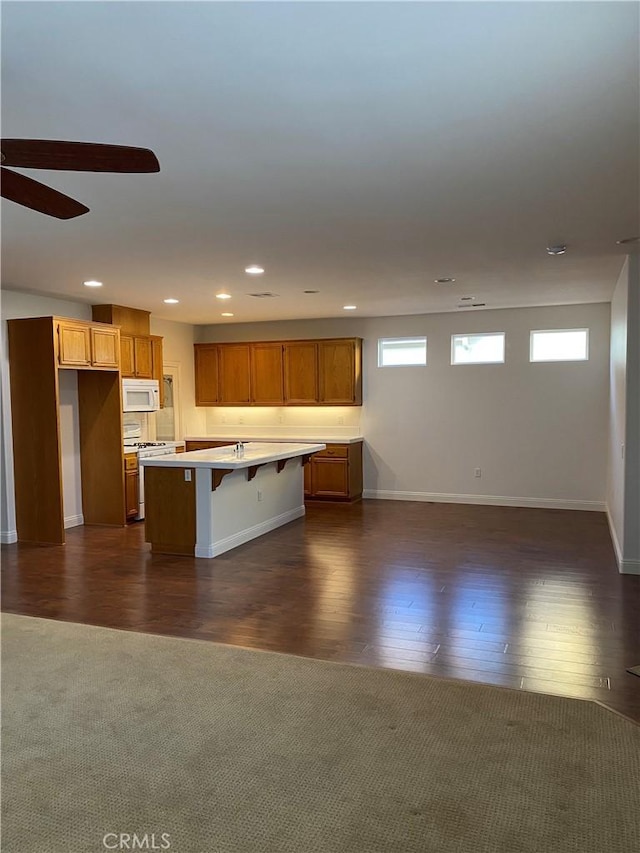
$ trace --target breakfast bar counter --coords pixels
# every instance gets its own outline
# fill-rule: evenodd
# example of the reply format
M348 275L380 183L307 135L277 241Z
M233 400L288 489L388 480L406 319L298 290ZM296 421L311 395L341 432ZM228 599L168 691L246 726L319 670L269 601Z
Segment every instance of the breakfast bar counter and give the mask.
M312 454L325 449L325 444L252 442L244 445L241 457L234 446L140 459L140 464L144 466L145 488L145 540L150 542L153 552L212 558L304 515L303 468Z

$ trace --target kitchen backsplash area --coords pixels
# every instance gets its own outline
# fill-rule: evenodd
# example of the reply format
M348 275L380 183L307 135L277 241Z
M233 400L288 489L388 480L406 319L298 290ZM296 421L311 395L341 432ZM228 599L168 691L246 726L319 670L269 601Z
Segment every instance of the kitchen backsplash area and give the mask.
M293 430L300 435L316 433L320 430L328 430L335 435L342 434L346 437L360 433L361 407L260 407L219 407L206 409L206 430L207 434L225 433L234 429L244 432L257 428L261 431L267 429L273 434L286 433Z

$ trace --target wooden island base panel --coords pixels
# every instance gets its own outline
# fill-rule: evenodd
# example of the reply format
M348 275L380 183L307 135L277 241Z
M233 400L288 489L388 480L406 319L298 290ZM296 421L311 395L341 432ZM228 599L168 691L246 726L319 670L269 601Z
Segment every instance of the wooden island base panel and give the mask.
M233 447L195 451L140 460L145 469L145 540L151 543L152 552L211 558L215 557L304 515L303 467L312 454L325 449L323 444L256 443L245 444L244 457L237 458Z

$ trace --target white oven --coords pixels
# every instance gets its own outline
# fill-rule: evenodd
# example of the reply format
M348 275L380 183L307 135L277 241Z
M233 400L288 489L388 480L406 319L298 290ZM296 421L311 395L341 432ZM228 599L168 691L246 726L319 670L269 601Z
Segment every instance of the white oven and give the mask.
M159 402L159 384L158 380L150 379L128 379L126 378L122 380L122 390L123 412L151 412L158 411L160 407Z

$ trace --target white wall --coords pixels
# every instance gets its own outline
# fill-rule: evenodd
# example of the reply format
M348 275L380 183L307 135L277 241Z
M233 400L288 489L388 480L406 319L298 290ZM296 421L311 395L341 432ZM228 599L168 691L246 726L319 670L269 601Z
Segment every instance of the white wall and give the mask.
M625 475L625 493L623 559L620 568L625 573L640 574L640 258L637 254L629 257L627 328L626 408Z
M640 258L634 254L627 259L616 286L612 299L611 324L610 391L609 420L607 499L607 513L620 573L640 574Z
M363 337L363 403L359 425L365 437L365 489L368 496L420 500L452 500L604 510L606 486L610 304L566 306L378 318L356 318L200 327L195 331L198 341L265 340L312 337L355 336ZM529 364L529 331L533 329L590 328L590 357L588 362ZM450 366L450 334L505 330L508 339L505 365ZM377 338L427 334L429 364L425 367L377 368ZM271 418L306 419L307 426L336 424L346 410L306 409L302 412L273 408ZM247 425L251 410L230 408L212 410L218 423L224 415L231 424L241 411ZM482 468L482 478L474 478L474 468Z
M80 453L78 386L76 370L60 370L59 375L59 413L63 498L64 522L65 528L76 526L84 523L82 503Z
M612 298L611 309L609 426L607 453L607 488L606 501L610 528L618 562L622 560L622 544L624 540L624 495L625 473L624 448L626 435L626 381L627 349L627 313L629 266L628 259L621 272Z

